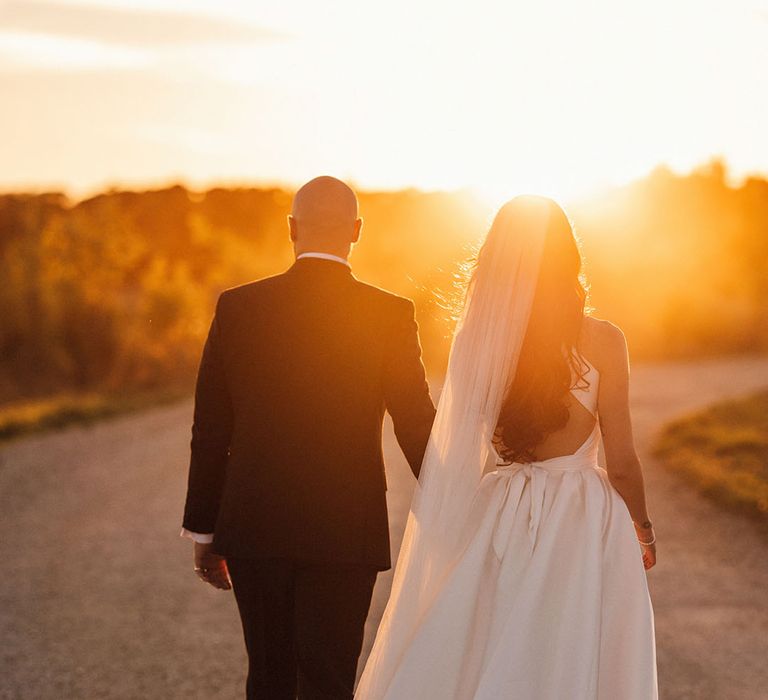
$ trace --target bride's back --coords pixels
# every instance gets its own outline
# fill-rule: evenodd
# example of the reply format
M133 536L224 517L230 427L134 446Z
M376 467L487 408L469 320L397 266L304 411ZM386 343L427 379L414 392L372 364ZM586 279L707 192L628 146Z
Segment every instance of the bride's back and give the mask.
M574 453L584 444L594 428L597 417L595 408L597 404L597 393L599 389L601 349L599 340L602 327L607 322L585 315L575 351L588 364L589 368L584 379L576 380L576 385L565 397L568 418L565 425L549 434L537 444L533 452L534 460L539 461Z

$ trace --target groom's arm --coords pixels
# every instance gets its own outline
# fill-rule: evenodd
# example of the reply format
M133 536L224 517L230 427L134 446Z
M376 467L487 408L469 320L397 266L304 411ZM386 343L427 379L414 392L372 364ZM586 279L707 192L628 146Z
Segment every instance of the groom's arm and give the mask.
M422 359L414 306L410 300L400 300L390 342L385 371L385 400L387 409L392 417L397 440L407 459L414 474L418 478L435 415L435 408L431 398Z
M225 377L221 344L221 307L222 297L219 298L200 362L196 384L187 495L184 512L182 534L201 542L211 539L220 504L233 425L233 415L232 404Z

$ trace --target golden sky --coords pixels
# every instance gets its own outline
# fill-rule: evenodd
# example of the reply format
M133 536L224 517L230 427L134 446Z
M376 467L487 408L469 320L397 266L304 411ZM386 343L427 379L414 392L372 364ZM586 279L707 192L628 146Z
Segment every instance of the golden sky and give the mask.
M768 170L768 3L749 0L540 1L354 0L216 0L13 0L0 3L1 190L63 188L78 196L109 185L148 186L180 179L190 184L270 182L297 183L321 173L335 174L365 187L475 188L491 194L536 191L566 198L643 175L660 162L684 171L715 156L725 157L737 175Z

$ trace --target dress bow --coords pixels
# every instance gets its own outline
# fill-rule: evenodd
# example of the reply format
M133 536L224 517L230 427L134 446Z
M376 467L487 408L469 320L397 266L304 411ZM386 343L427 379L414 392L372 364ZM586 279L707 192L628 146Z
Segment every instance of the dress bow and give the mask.
M497 522L493 538L493 546L498 558L501 559L508 545L514 520L524 493L528 492L530 501L528 519L528 531L531 555L534 551L542 515L543 509L547 474L545 469L540 468L534 463L515 463L499 468L493 473L506 480L505 491L500 507L500 516ZM523 480L513 478L516 474L522 474Z

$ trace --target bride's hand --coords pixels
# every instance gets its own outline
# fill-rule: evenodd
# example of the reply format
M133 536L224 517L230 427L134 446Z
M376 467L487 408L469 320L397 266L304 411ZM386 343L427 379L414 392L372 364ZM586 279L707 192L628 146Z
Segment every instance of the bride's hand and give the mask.
M645 570L648 570L656 564L656 546L655 542L656 538L653 526L645 528L635 523L635 531L642 550L642 557ZM649 542L652 544L644 544L644 542Z
M641 545L642 551L642 557L645 570L648 570L653 567L656 563L656 545L655 543L651 545Z

